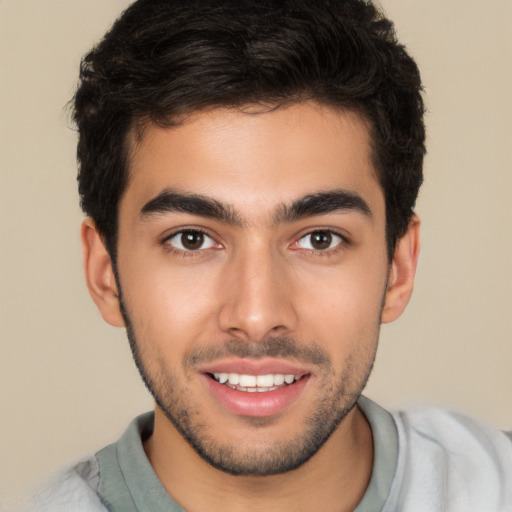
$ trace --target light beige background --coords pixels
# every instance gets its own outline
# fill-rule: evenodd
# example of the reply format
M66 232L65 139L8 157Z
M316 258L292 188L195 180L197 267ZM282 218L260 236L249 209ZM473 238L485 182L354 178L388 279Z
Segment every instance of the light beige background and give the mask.
M81 218L75 187L75 136L63 107L72 96L80 57L99 37L128 2L120 0L0 0L0 371L1 426L0 437L0 508L9 509L14 497L57 468L116 439L133 416L152 407L132 362L123 332L105 325L89 299L82 279L78 230ZM408 403L430 403L457 408L506 428L512 428L512 270L512 0L382 0L383 7L395 21L399 35L421 66L426 90L429 153L426 163L426 180L417 209L423 219L423 247L415 294L406 315L395 324L383 329L377 364L366 393L390 408Z

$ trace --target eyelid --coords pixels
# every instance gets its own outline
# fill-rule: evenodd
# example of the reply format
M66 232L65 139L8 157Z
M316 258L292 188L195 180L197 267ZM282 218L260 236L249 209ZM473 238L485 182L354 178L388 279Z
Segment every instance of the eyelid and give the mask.
M326 255L335 253L345 248L350 245L350 239L345 234L334 228L320 227L316 228L310 228L294 238L292 245L293 250L299 250L306 251L320 255L322 254ZM299 242L307 237L319 233L328 233L341 240L333 247L324 249L306 248L302 248L298 246Z
M203 228L191 226L183 226L174 229L169 233L162 238L160 243L165 246L171 250L182 253L199 253L208 250L208 249L219 248L222 246L218 241L216 236L212 234L207 230ZM177 236L187 232L198 233L203 235L206 238L210 239L212 243L210 247L202 248L194 250L190 249L176 247L171 244L170 241Z
M340 245L343 241L340 236L330 232L323 232L315 232L309 233L301 237L297 242L298 245L301 242L303 242L319 233L324 233L330 235L329 246L323 249L313 247L313 243L310 239L309 243L310 247L302 247L302 248L321 251L326 251L334 248Z

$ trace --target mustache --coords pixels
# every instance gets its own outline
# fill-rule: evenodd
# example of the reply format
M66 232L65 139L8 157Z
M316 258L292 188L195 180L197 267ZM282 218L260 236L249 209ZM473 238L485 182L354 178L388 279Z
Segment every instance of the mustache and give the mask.
M234 357L252 359L261 359L265 357L293 359L305 363L309 363L321 367L327 368L331 366L331 360L329 354L321 347L313 343L305 345L298 342L291 337L269 337L257 342L253 341L245 341L237 339L230 339L220 345L212 346L197 346L192 348L185 356L184 363L185 367L193 367L202 364L209 363L215 360L230 357Z

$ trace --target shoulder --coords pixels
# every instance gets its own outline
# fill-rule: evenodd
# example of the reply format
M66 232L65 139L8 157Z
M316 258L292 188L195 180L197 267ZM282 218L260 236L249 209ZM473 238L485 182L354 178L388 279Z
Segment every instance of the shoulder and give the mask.
M399 437L399 454L393 490L394 497L401 503L408 502L423 503L423 507L415 510L448 510L452 511L484 510L503 511L512 509L512 441L504 433L482 422L464 415L435 408L417 408L393 414Z
M33 494L23 508L21 512L108 512L102 504L96 491L99 478L99 467L95 456L83 460L59 473Z
M464 459L471 458L489 459L504 469L512 469L512 441L506 434L483 422L459 413L437 408L416 408L392 414L401 438L411 445L431 449L432 453L439 452L450 454L450 459L456 459L460 457ZM466 450L471 447L470 453Z

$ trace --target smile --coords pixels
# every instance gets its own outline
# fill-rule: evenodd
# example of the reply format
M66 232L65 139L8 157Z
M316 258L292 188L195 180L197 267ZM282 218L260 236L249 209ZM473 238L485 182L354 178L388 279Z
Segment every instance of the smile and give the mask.
M271 417L282 413L290 407L303 393L311 379L311 373L298 368L292 369L290 365L276 362L260 364L236 361L229 364L222 363L224 371L218 371L222 368L212 368L202 372L204 384L210 395L221 408L237 416L248 417ZM247 367L236 372L234 367L236 363ZM262 367L267 366L266 372ZM267 368L274 365L273 369ZM257 369L253 366L261 366Z
M279 374L253 375L233 373L213 373L214 380L233 389L245 392L265 392L274 391L294 383L300 379L302 375L284 374Z

